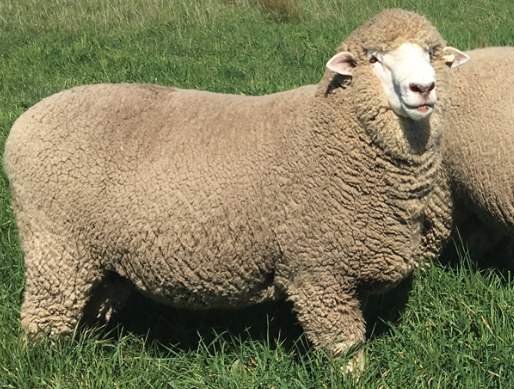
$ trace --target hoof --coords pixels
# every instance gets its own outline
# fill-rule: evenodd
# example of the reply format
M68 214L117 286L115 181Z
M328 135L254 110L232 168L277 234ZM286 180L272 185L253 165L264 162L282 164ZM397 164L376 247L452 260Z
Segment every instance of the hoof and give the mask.
M361 348L358 352L353 355L344 368L343 366L343 374L350 374L357 375L357 376L364 371L366 362L366 358L365 356L364 349Z

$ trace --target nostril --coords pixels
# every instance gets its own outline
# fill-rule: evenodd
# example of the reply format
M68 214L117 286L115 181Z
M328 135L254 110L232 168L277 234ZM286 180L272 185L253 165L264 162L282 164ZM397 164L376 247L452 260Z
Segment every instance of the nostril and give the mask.
M422 93L421 88L421 86L417 84L411 83L409 86L410 90L416 93L420 93L420 94Z
M417 84L413 83L409 84L409 88L412 92L417 93L424 95L426 95L432 91L435 87L435 82L430 83L432 84L426 85Z

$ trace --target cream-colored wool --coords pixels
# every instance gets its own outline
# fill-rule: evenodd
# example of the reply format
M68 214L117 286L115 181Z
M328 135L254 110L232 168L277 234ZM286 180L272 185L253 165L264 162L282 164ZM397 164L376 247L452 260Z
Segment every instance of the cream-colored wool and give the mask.
M514 47L497 47L469 51L470 63L452 72L450 101L442 144L444 169L438 187L434 190L427 213L426 228L421 254L436 257L449 237L454 227L458 226L464 242L468 244L471 255L479 259L487 253L502 262L511 258L510 248L514 234L514 126Z
M120 84L77 87L46 98L23 114L14 125L5 146L4 162L10 185L26 263L26 286L22 311L22 326L33 332L42 329L58 334L68 333L82 315L87 301L93 315L108 315L123 296L125 284L112 275L117 274L130 281L144 294L174 306L194 309L239 307L279 298L291 299L306 334L313 343L339 353L366 339L362 312L367 296L393 287L411 272L420 241L424 209L441 161L439 142L448 94L448 68L443 57L445 42L428 20L407 11L387 10L356 30L339 48L354 53L356 61L352 77L344 77L327 70L319 85L261 97L246 97L147 85ZM432 64L437 74L438 103L430 119L421 125L397 116L388 106L380 80L371 72L365 49L392 49L407 41L436 48Z

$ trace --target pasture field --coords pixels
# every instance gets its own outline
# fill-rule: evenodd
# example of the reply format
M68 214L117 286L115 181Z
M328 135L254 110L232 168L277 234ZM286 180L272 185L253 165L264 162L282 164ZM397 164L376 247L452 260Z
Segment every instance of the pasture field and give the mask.
M135 294L106 330L78 330L74 338L55 343L44 339L28 349L19 335L19 314L24 284L22 255L10 203L8 184L4 174L0 172L0 388L187 388L514 388L514 282L508 272L493 268L478 268L466 260L465 251L450 248L447 264L437 264L423 273L417 272L389 294L375 298L368 309L369 339L365 346L369 364L359 378L340 375L344 360L331 358L323 350L314 350L304 338L288 303L272 304L235 311L187 312L154 303ZM354 29L384 8L398 7L424 14L437 26L450 45L463 49L487 46L514 45L514 1L505 0L167 0L0 0L0 151L14 121L21 113L44 97L75 85L105 82L140 82L249 95L267 94L318 82L338 44Z

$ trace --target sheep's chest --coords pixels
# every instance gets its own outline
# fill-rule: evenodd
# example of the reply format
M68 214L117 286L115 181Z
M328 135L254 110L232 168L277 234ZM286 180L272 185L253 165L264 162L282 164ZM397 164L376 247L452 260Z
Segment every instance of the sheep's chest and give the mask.
M425 163L411 164L396 160L384 154L373 144L351 141L334 145L329 153L320 158L317 170L313 176L317 177L316 185L322 189L302 196L307 198L306 211L300 223L300 238L295 241L294 255L303 257L317 266L332 268L334 273L357 279L360 284L377 292L396 284L412 271L415 252L420 243L425 203L435 179L437 154L427 155Z

